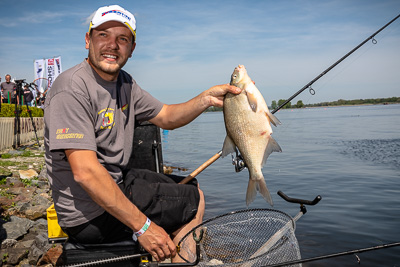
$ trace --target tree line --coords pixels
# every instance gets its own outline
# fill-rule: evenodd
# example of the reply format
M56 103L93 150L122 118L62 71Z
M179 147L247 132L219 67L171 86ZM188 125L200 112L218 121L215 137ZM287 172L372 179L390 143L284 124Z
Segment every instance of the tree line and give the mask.
M316 107L337 106L352 105L381 104L391 104L400 103L400 97L389 97L391 98L387 98L365 99L360 99L350 100L340 99L336 101L316 103L314 104L305 104L300 100L294 105L293 106L290 102L286 104L282 109L293 108ZM271 109L275 109L280 106L286 101L282 99L277 102L274 100L271 104Z
M298 100L293 106L289 101L282 109L298 108L313 107L339 106L347 105L351 105L382 104L391 104L400 103L400 97L391 97L390 98L386 98L364 99L360 99L350 100L340 99L336 101L316 103L314 104L304 104L302 100ZM286 100L282 99L277 101L273 100L269 108L273 110L282 105ZM211 107L206 110L206 112L222 111L222 108L216 107Z

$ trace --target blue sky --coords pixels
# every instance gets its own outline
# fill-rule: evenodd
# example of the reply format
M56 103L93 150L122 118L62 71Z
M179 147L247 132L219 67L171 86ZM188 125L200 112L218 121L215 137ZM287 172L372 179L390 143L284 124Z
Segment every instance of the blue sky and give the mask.
M3 82L6 72L14 78L25 79L29 82L34 80L33 60L61 55L64 70L81 62L87 55L84 45L84 35L88 28L90 15L100 6L118 4L132 12L137 19L137 45L133 56L124 68L130 73L143 88L165 103L176 103L185 101L214 85L228 82L235 66L243 63L269 105L272 100L286 99L336 61L400 13L400 0L349 0L327 1L308 0L298 1L207 1L87 1L77 0L57 1L1 0L0 41L0 73ZM333 100L400 96L400 18L376 36L377 44L368 43L313 85L316 95L305 92L292 101L302 100L306 104Z

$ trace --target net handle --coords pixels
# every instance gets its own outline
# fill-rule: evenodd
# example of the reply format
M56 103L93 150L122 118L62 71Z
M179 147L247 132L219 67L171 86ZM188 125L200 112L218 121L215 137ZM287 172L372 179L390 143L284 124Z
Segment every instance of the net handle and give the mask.
M315 205L323 198L319 195L314 198L314 200L306 200L294 198L292 198L288 196L281 191L280 190L276 193L280 196L286 201L291 203L295 203L303 205Z

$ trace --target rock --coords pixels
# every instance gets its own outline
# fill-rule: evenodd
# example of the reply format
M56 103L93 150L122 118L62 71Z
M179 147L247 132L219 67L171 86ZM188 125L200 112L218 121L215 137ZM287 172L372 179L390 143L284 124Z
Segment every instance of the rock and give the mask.
M1 249L4 249L15 246L15 245L17 242L17 240L13 239L5 239L1 244Z
M33 240L26 240L28 241L18 242L17 245L16 243L14 247L17 248L23 248L27 249L31 248L35 241Z
M25 218L20 218L16 216L11 216L10 221L7 222L3 224L3 228L6 230L7 238L10 239L17 239L22 236L26 234L31 227L32 227L34 223L30 220Z
M38 159L27 158L26 160L23 155L24 150L20 151L15 150L10 153L15 164L11 166L0 167L6 182L0 185L0 212L2 215L0 218L0 267L16 266L23 267L40 266L52 267L63 250L61 245L57 249L51 248L55 245L49 243L47 236L47 230L46 210L52 203L50 186L47 177L47 172L44 162L43 154L35 148L30 150L35 152ZM48 255L44 259L41 264L37 264L44 254ZM29 170L20 170L27 165L29 166ZM44 149L44 145L40 148Z
M28 256L28 260L29 264L36 265L42 255L46 253L45 252L41 250L35 245L33 245Z
M32 205L30 203L26 202L21 202L23 201L25 201L20 199L19 198L19 202L15 205L14 209L17 213L22 214L26 212L26 210L28 210ZM25 197L24 199L26 199Z
M60 257L61 255L63 250L62 245L59 244L54 247L48 250L42 257L38 262L38 265L49 264L56 266L57 263L59 263Z
M32 206L25 211L25 217L31 220L35 220L41 218L46 218L47 214L46 209L47 209L49 205L48 206L43 206L41 205L37 206Z
M35 189L31 188L19 187L16 188L14 187L11 188L6 191L6 192L10 194L18 195L23 194L32 193L30 194L34 193Z
M30 251L25 248L9 248L5 250L5 252L2 252L1 255L5 255L6 252L7 254L8 256L6 262L8 263L6 264L16 265L23 259L28 255L29 252ZM3 251L2 249L1 251Z
M38 176L38 174L35 170L31 169L27 170L19 170L19 174L21 179L31 179Z
M29 233L38 234L42 233L43 232L47 233L48 229L47 228L48 224L46 219L41 218L35 221L33 226L29 229Z
M0 205L3 206L11 206L13 202L13 200L9 198L4 196L0 196Z
M42 170L41 170L38 178L40 179L38 180L45 181L47 182L48 181L47 176L47 170L45 165Z
M12 185L14 187L24 187L23 183L21 182L19 178L12 177L8 177L7 176L6 181L7 186L11 186Z
M48 195L47 197L41 194L39 194L35 195L32 199L31 203L33 204L31 205L39 205L46 206L48 208L51 204L51 203L48 199Z
M49 243L47 235L47 231L46 233L41 233L35 237L35 244L39 249L43 251L47 251L52 245Z

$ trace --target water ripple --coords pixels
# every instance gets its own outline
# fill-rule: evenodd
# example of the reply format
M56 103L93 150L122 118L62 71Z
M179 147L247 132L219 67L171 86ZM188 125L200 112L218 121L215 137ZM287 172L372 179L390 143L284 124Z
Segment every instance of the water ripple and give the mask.
M363 140L342 141L345 147L341 152L343 154L358 158L364 161L368 161L393 167L400 170L400 139L375 139L373 140L365 139Z

